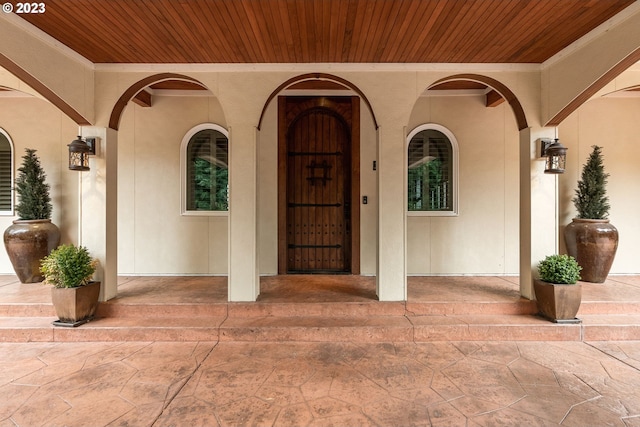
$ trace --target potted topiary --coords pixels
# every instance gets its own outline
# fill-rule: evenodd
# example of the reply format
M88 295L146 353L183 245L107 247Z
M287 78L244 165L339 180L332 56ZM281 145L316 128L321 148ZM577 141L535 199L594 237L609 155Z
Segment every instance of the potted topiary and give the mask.
M578 214L565 228L564 235L568 254L574 257L582 268L582 280L597 283L602 283L606 280L617 250L618 242L618 230L609 222L608 215L610 207L606 191L606 185L609 174L605 173L602 158L601 147L594 145L588 160L583 169L581 179L578 184L573 201Z
M581 267L574 258L565 254L548 256L538 264L539 279L534 279L534 290L539 314L548 319L558 323L577 323L581 321L575 317L581 304L581 285L579 284Z
M22 283L31 283L43 281L40 271L40 261L54 249L58 246L60 239L60 232L57 226L51 222L52 205L45 173L36 154L36 150L27 148L15 182L15 189L18 196L18 201L16 208L18 218L4 233L4 243L15 272Z
M100 289L100 282L95 282L91 280L96 268L96 261L91 258L87 249L83 246L61 245L42 260L41 271L44 276L44 284L53 285L52 292L52 301L59 319L53 323L57 326L78 326L92 319L97 308Z

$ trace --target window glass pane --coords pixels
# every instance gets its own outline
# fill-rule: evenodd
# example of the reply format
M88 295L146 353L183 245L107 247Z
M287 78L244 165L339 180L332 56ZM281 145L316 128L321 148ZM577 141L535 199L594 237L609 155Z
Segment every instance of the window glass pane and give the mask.
M0 132L0 211L5 212L12 212L12 157L11 144L5 135Z
M453 211L453 155L451 142L444 134L436 130L428 129L420 132L412 138L409 144L408 153L408 211Z
M187 210L196 211L228 211L228 140L221 132L211 129L206 129L195 134L190 140L187 147Z

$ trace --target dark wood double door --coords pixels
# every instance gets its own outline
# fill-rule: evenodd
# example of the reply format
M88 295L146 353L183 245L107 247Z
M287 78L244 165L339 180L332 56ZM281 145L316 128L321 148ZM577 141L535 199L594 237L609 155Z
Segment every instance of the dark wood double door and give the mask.
M359 99L355 97L279 97L279 273L359 273Z

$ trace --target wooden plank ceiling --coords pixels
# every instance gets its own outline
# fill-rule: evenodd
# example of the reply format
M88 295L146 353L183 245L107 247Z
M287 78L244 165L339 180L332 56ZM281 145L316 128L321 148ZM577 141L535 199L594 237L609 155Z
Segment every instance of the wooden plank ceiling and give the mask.
M46 0L46 13L20 16L94 63L449 63L541 63L633 3L633 0L133 0Z

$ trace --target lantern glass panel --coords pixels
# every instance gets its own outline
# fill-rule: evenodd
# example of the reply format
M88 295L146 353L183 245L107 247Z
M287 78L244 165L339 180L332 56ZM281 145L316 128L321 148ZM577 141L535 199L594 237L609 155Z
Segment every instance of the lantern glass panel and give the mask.
M545 173L564 173L566 165L566 155L548 155L545 165Z
M69 169L74 170L78 170L83 171L90 170L89 167L88 157L86 153L78 152L69 152Z

